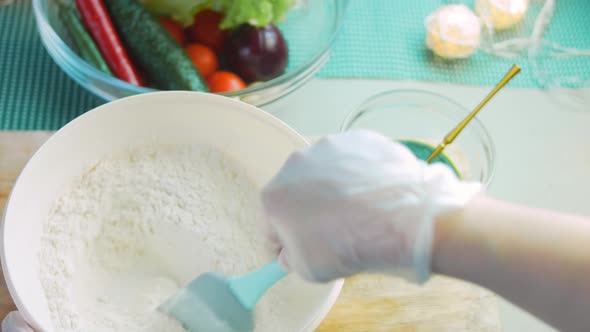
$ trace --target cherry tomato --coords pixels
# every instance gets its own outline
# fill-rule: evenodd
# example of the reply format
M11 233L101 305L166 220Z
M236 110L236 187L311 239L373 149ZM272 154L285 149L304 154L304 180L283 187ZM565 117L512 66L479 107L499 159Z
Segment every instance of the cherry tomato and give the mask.
M182 46L185 42L185 37L184 30L181 24L170 18L166 17L160 17L159 19L160 23L171 35L177 42L179 44Z
M187 33L190 40L194 42L201 43L209 47L218 53L223 47L226 32L220 29L219 25L223 18L222 13L207 9L199 12L195 15L193 24L187 28Z
M203 77L207 77L218 69L218 60L214 52L208 47L202 44L195 43L189 44L184 48L193 63L197 68Z
M207 81L210 91L215 93L226 92L234 91L243 89L247 86L240 77L233 73L226 71L217 71L208 77Z

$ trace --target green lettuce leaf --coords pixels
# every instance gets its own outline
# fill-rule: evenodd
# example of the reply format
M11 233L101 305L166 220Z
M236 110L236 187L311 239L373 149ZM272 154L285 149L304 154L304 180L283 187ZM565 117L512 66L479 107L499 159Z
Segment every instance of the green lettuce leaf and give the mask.
M210 7L214 4L214 0L140 0L145 5L147 9L156 15L161 16L169 16L185 25L189 25L192 24L194 14L201 9Z
M235 27L244 23L248 23L258 27L262 27L272 23L278 23L284 19L288 10L295 4L295 0L218 0L219 4L222 11L225 15L224 19L221 24L221 28L226 29Z
M220 11L224 13L224 19L221 23L221 29L230 29L238 26L244 23L248 23L258 27L262 27L272 23L275 24L281 22L285 17L289 9L294 6L296 0L141 0L148 9L157 15L163 15L170 16L184 24L188 25L192 23L192 19L195 13L204 8L212 8Z

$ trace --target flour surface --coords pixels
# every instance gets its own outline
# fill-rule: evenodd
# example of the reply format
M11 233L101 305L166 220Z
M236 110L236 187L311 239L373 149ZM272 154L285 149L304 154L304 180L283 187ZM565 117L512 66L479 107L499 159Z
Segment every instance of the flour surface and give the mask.
M200 146L134 149L101 161L71 184L54 206L44 227L40 253L40 274L56 331L74 331L95 332L114 331L175 332L184 330L177 322L158 312L156 308L180 287L201 273L212 270L233 276L253 270L273 260L274 252L265 242L258 209L257 189L239 167L218 151ZM270 292L259 304L256 314L256 332L295 331L298 322L287 319L291 312L302 312L306 305L299 299L305 292L297 288L298 281L288 278Z

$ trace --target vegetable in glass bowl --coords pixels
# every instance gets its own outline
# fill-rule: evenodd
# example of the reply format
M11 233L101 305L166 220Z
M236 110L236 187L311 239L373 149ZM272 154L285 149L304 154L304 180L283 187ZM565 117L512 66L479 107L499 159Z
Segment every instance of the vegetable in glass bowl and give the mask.
M142 0L141 2L149 9L156 14L170 16L186 24L192 23L193 15L204 8L214 8L225 14L223 19L220 22L220 28L225 29L234 28L242 24L247 23L257 27L263 27L272 24L280 23L285 17L288 11L297 4L297 0Z
M132 84L118 77L110 68L101 67L80 45L67 22L60 18L65 10L64 0L32 0L41 38L49 53L60 67L71 77L93 93L107 100L111 100L135 94L160 90L187 90L210 91L257 105L268 103L296 89L313 76L328 59L334 39L343 21L348 0L307 0L294 3L290 0L217 0L213 1L193 0L103 0L125 49L138 70L139 80L145 79L145 86ZM261 55L265 58L277 59L264 66L256 66L249 57L242 58L227 54L228 48L248 49L248 42L266 37L279 42L275 48L264 49ZM235 40L234 32L243 30L262 33L244 34L246 42L234 43L231 48L228 43ZM152 18L126 10L125 5L142 7ZM144 26L146 21L158 32L152 35L139 28ZM113 15L112 10L121 10L125 15ZM212 89L208 86L211 81L216 81L216 88ZM214 74L218 74L215 80L210 79ZM228 88L240 90L227 91ZM271 32L265 36L264 31ZM281 36L285 45L280 42Z
M247 82L266 81L279 76L283 73L287 65L288 59L288 51L287 44L280 31L272 24L262 28L258 28L249 24L243 24L230 33L225 43L224 52L227 63L230 68Z

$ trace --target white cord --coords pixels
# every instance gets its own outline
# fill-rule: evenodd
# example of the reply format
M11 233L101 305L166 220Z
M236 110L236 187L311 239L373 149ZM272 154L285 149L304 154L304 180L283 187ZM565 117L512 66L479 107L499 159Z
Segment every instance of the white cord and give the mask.
M528 49L530 50L539 48L542 42L544 33L545 33L552 19L555 8L555 0L546 0L534 23L532 32L530 37L524 37L509 39L501 42L491 43L491 47L484 50L496 56L507 57L513 57L520 56L522 51ZM493 27L489 26L488 25L489 33L493 35Z
M590 57L590 50L564 47L556 43L544 39L545 34L553 17L555 10L556 0L545 0L544 4L535 20L530 37L523 37L510 39L492 44L483 50L489 53L500 57L511 58L521 56L523 51L527 50L528 59L531 65L533 75L538 84L543 88L568 87L578 87L590 85L590 82L586 82L582 79L578 77L566 77L553 75L544 71L539 62L542 57L550 57L563 59L577 57ZM489 28L490 34L493 34L493 29Z

